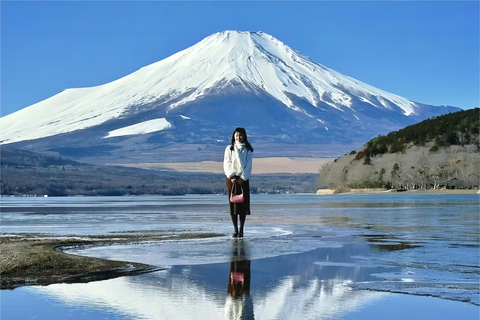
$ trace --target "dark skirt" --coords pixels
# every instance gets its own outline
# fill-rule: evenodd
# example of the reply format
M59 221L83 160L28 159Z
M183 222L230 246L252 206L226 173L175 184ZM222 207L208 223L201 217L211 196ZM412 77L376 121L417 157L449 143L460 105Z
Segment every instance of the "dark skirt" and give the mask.
M250 200L249 181L247 180L242 183L242 187L244 195L244 202L238 204L230 202L230 198L232 190L233 184L228 177L226 180L226 185L229 204L230 210L230 215L250 215ZM237 183L237 187L235 189L235 194L241 194L241 188L239 188ZM237 179L240 177L236 177Z

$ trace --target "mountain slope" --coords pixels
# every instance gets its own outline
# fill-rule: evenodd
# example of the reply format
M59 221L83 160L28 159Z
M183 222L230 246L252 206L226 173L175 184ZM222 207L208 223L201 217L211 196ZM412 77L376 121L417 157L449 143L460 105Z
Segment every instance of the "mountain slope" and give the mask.
M326 67L297 52L271 36L261 32L224 31L208 37L191 47L115 81L97 87L68 89L50 98L0 119L2 144L20 142L20 147L43 151L76 145L85 149L107 144L112 148L127 153L134 143L146 143L143 150L154 150L172 143L206 143L210 145L225 142L235 126L242 125L260 142L284 142L288 144L322 144L329 143L354 144L378 134L387 132L432 116L458 110L452 107L436 107L420 104L370 86ZM201 138L197 135L195 131L202 132ZM29 142L38 139L42 141Z

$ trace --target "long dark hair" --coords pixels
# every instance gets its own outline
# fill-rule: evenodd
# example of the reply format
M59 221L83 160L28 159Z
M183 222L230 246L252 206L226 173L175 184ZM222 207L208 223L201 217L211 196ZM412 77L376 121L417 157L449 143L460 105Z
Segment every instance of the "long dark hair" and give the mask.
M246 131L244 128L239 127L235 129L232 134L231 145L230 149L233 151L234 150L235 140L235 133L238 132L243 135L244 138L243 143L245 143L245 147L252 152L254 151L253 147L251 145L248 141Z

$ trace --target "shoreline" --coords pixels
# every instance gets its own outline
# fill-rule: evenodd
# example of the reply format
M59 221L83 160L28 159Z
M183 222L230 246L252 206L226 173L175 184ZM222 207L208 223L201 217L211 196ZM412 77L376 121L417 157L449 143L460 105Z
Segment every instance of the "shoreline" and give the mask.
M422 189L401 191L397 191L393 189L388 190L379 188L378 189L372 188L370 189L349 189L346 191L340 191L333 189L318 189L316 193L318 195L348 194L403 194L410 194L433 195L438 195L461 194L480 194L480 190L470 189L471 190L461 189L428 190Z
M135 231L102 235L61 235L22 233L0 235L0 290L13 289L20 286L41 285L47 285L55 283L83 283L162 270L162 267L127 261L117 261L71 254L61 251L69 248L91 246L116 245L147 242L159 242L171 240L197 239L224 236L224 234L206 233L195 233L183 234L154 230L147 232L139 232ZM398 192L380 189L359 189L339 194L416 194L432 195L459 194L479 194L478 190L417 190ZM335 194L333 189L320 189L318 195Z
M119 261L76 255L61 251L66 248L77 247L137 243L147 241L157 241L191 239L223 236L223 234L200 234L169 235L145 234L96 236L59 236L48 240L47 235L31 234L13 234L0 238L0 290L13 289L21 286L46 285L57 283L85 283L93 281L110 279L122 276L128 276L157 271L163 269L162 267L127 261Z

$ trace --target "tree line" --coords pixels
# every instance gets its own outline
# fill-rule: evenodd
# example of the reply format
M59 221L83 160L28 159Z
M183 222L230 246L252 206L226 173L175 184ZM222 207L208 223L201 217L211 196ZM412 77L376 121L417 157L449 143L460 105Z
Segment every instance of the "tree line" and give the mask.
M364 159L365 164L368 164L370 157L391 153L404 152L409 145L420 146L424 146L429 142L433 141L435 143L430 147L429 151L436 151L441 147L453 145L478 145L479 129L479 116L480 108L465 110L428 119L416 124L408 126L400 130L391 132L385 136L380 135L367 142L363 150L357 153L355 157L356 160Z
M182 173L171 171L163 171L149 170L116 166L100 166L81 163L68 159L29 152L27 151L1 147L1 195L12 195L16 196L29 195L69 196L77 195L94 196L151 195L217 194L225 194L225 176L221 174L199 173ZM251 193L315 193L316 187L316 174L279 174L275 175L256 175L252 178Z

